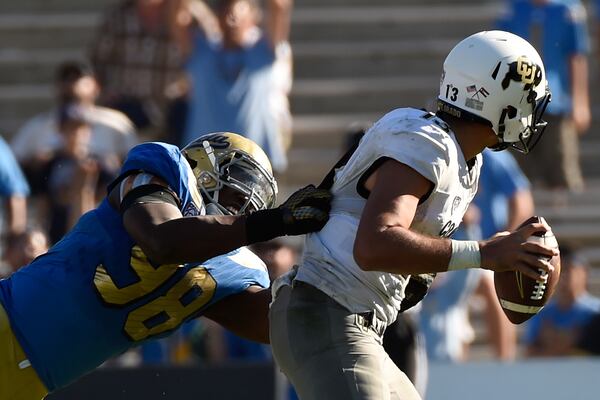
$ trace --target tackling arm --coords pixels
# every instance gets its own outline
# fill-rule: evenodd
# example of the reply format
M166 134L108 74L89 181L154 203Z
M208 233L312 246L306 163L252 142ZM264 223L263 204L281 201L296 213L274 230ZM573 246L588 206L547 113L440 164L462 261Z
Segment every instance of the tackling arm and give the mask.
M149 258L158 264L194 262L202 261L230 251L244 245L267 240L286 235L298 235L319 230L324 226L328 219L331 197L328 191L308 186L295 192L278 208L257 211L248 216L244 215L194 216L184 217L177 205L176 195L158 178L154 177L147 185L155 187L148 197L147 193L129 200L129 206L122 211L124 227ZM134 191L126 180L133 181L136 176L130 176L121 184L129 188L120 193L120 185L114 188L109 195L109 202L118 211L126 201L129 190Z
M223 326L237 335L246 339L258 342L269 344L269 327L268 312L271 299L271 293L270 289L264 289L257 286L250 286L247 290L241 293L227 297L211 306L204 314L207 317Z

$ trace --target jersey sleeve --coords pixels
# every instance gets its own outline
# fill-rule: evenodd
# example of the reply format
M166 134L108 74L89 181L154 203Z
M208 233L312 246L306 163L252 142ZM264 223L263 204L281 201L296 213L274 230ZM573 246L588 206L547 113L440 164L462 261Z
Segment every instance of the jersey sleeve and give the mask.
M447 146L436 135L421 131L414 132L402 130L404 131L387 133L383 132L376 133L374 138L376 151L376 158L388 157L408 166L413 169L425 178L437 186L441 178L449 163Z
M217 283L217 292L213 300L217 301L225 297L240 293L244 291L251 286L259 286L263 288L268 288L270 284L269 278L266 266L260 258L246 247L242 247L227 254L215 257L201 264L211 273Z

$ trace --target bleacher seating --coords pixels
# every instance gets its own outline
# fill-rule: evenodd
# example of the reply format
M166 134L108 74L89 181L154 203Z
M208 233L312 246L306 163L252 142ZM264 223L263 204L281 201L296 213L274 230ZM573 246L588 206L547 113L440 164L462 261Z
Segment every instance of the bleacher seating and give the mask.
M490 27L499 10L499 1L484 0L297 0L293 16L292 41L294 52L295 81L291 99L295 122L294 137L290 153L291 165L288 172L279 178L285 192L310 182L318 182L340 155L344 141L344 132L352 121L374 120L395 107L406 106L427 107L436 94L443 59L448 50L464 36ZM25 119L48 107L51 101L53 70L58 63L66 59L84 59L102 12L116 0L22 0L0 2L0 133L9 138ZM592 89L594 122L592 130L582 139L581 152L588 188L584 193L569 195L565 207L557 207L554 194L534 188L534 192L539 214L544 215L553 226L560 239L574 241L582 245L594 266L591 282L593 293L600 295L600 138L600 102ZM590 80L593 88L599 84L596 68L592 67Z

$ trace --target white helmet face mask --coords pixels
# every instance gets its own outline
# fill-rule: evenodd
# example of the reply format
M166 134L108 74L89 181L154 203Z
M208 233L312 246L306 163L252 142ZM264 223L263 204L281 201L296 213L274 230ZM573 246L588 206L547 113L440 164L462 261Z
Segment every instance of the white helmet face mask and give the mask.
M501 142L493 149L500 150L510 147L527 154L538 142L546 125L542 116L551 98L542 61L538 53L527 41L511 33L500 31L485 31L469 36L454 47L445 60L438 99L438 110L460 118L489 124Z

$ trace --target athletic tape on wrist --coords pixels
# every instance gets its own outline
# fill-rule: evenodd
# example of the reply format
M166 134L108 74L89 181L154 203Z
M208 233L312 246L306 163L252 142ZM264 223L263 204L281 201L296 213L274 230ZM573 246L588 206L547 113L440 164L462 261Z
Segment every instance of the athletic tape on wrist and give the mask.
M452 250L452 254L448 268L449 271L470 268L477 268L481 266L481 259L478 241L471 241L451 240Z
M284 214L279 207L273 209L259 210L249 215L246 219L246 235L248 244L266 241L285 235L285 231Z

